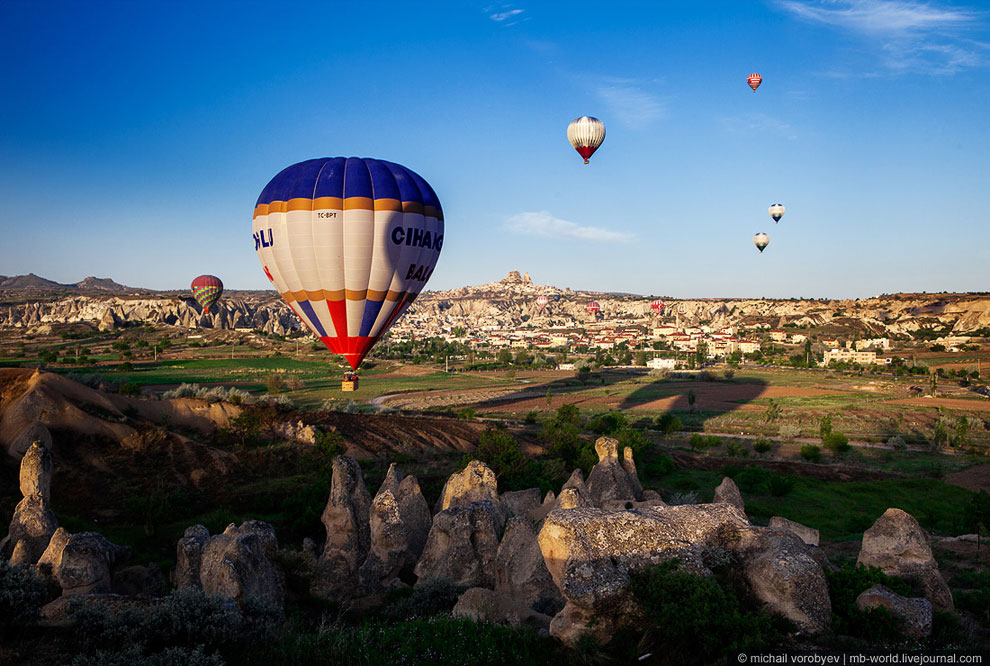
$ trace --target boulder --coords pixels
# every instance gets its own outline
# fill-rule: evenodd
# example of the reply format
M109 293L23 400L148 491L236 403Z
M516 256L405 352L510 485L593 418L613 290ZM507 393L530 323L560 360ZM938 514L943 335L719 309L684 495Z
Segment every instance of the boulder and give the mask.
M200 574L202 555L203 550L210 535L206 527L199 525L194 525L185 530L183 537L179 539L176 551L176 566L174 574L174 585L179 589L190 587L201 589Z
M831 604L825 571L799 536L788 530L773 528L749 527L738 531L738 538L729 547L741 562L743 576L753 594L770 612L783 616L795 624L803 633L817 635L826 630L831 617Z
M627 469L619 459L618 454L618 441L609 437L601 437L596 442L595 446L599 460L590 473L586 484L588 493L594 505L601 507L607 502L616 500L623 501L640 500L641 490L638 480L631 479Z
M877 584L859 595L856 600L857 607L861 610L865 610L869 608L884 608L900 620L903 631L909 637L915 640L923 639L931 634L933 623L933 613L932 604L925 598L909 598L901 596L882 585Z
M954 606L950 590L941 575L932 553L928 534L911 515L897 508L889 508L864 534L857 562L862 565L879 567L885 574L916 581L923 593L935 609L952 611Z
M572 647L584 633L588 632L601 644L606 643L620 624L636 620L638 609L629 590L629 572L677 558L685 570L701 575L711 575L701 557L707 544L718 540L721 532L749 527L748 520L735 508L725 503L661 508L652 507L634 511L610 512L595 508L578 508L555 511L548 515L538 535L538 543L551 576L566 601L565 608L552 619L550 633Z
M413 569L423 550L431 525L430 510L414 476L403 477L396 464L392 464L370 507L370 538L369 553L359 572L360 579L365 592L376 592L393 586L402 578L411 579Z
M24 428L11 440L7 450L9 455L15 458L25 455L30 448L35 443L39 443L47 449L51 449L53 445L53 440L50 432L47 426L41 421L34 421Z
M745 507L741 493L733 480L729 477L724 477L721 483L716 488L714 494L713 503L728 503L745 513Z
M479 501L489 501L494 509L499 520L499 532L504 525L507 513L497 491L497 480L493 471L481 461L473 460L468 463L465 469L450 476L444 486L443 490L435 508L435 513L455 507L463 507Z
M527 516L536 523L539 523L555 508L557 503L555 493L551 490L547 492L547 493L539 507L532 510Z
M211 536L203 547L200 568L200 582L205 595L217 595L231 599L240 604L249 599L281 610L284 599L284 584L268 555L277 552L277 542L273 551L270 539L274 534L273 527L260 521L248 521L239 526L229 525L222 534Z
M634 492L634 497L642 499L643 491L641 483L638 476L633 456L633 451L630 446L626 446L623 451L622 466L626 472Z
M435 515L423 553L414 570L418 578L417 586L434 579L445 579L457 585L493 588L495 583L495 563L501 534L499 517L491 501L483 500L441 511Z
M347 596L355 592L358 584L358 570L367 557L370 546L370 512L371 498L365 486L362 473L356 460L347 456L336 456L333 461L330 497L321 518L327 533L327 540L321 556L316 577L313 583L313 594L325 597Z
M801 538L804 543L811 546L819 546L819 530L805 526L801 524L779 516L772 516L769 522L769 527L789 530Z
M507 511L507 517L522 516L527 516L541 506L540 490L537 488L531 488L526 490L505 492L501 495L501 499Z
M507 524L496 554L495 569L495 590L531 607L563 606L564 601L546 566L535 532L528 517L512 517Z
M554 509L561 509L565 510L582 507L592 507L593 505L589 497L580 493L576 488L563 488L560 494L557 498Z
M53 473L53 461L49 448L40 441L34 441L21 460L19 472L19 485L22 496L26 497L34 495L39 496L43 502L48 503L51 498L51 481Z
M526 626L538 629L549 629L551 617L535 611L525 604L502 593L479 587L474 587L464 592L458 600L452 612L454 616L469 619L474 621L508 625L516 627Z
M115 566L127 560L130 555L130 548L113 544L100 534L93 532L70 534L62 528L58 528L38 562L39 569L52 575L62 588L63 595L91 594L108 593L112 590L112 571Z
M0 541L0 557L8 558L16 563L35 564L46 549L52 536L58 527L58 522L50 507L51 481L53 470L52 457L47 447L36 441L27 450L21 460L19 475L19 486L23 498L15 507L6 538Z

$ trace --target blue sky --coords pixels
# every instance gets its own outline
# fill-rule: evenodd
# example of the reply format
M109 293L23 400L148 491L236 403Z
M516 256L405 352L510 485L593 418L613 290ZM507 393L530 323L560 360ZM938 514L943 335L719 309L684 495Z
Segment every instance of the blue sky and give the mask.
M399 162L426 177L441 198L447 223L444 248L428 289L442 289L497 280L511 270L529 271L537 284L682 297L860 297L895 291L990 290L990 7L978 3L893 0L773 0L765 2L505 3L46 2L0 1L0 127L0 275L34 273L68 283L93 274L137 286L183 289L199 273L215 273L231 288L268 288L250 239L252 206L267 181L286 165L314 157L357 154ZM566 141L566 124L582 114L599 117L608 135L588 167ZM771 244L761 256L750 241L758 230L770 233ZM776 200L788 206L784 219L775 226L766 210ZM751 71L765 77L756 95L745 84Z

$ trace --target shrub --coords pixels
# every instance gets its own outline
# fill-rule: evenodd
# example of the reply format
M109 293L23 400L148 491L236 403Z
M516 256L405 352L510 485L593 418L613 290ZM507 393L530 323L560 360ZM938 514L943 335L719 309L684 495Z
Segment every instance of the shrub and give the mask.
M765 489L771 474L768 470L755 466L749 466L736 476L735 481L738 485L740 489L749 493L760 493Z
M690 446L697 451L701 451L705 449L708 445L708 441L706 437L698 433L693 433L689 441Z
M778 435L785 440L790 440L799 436L801 431L799 426L792 424L781 424L778 429Z
M656 418L657 428L663 433L664 437L667 437L673 433L682 429L683 425L680 419L676 416L669 412L667 412Z
M6 635L15 628L34 623L40 616L40 608L47 600L47 588L43 578L37 575L26 565L12 565L5 559L0 559L0 636Z
M699 494L695 491L678 491L670 494L667 500L667 504L671 506L690 505L697 504L699 500Z
M792 490L795 485L796 481L794 477L775 474L771 474L767 481L767 487L771 496L780 497L787 495Z
M623 427L616 435L620 451L626 447L631 448L635 456L641 455L653 446L643 432L637 429L630 427Z
M771 441L763 437L758 437L755 441L753 445L753 449L756 453L761 454L765 454L772 450L773 446Z
M823 446L836 454L846 453L850 448L847 437L842 433L838 431L832 431L822 438Z
M887 439L887 445L898 451L902 451L906 449L906 443L903 437L899 435L894 435Z
M728 455L736 457L748 457L749 452L741 442L734 440L732 440L726 443L726 450Z
M471 420L475 418L476 414L476 410L471 408L463 408L457 412L458 418L465 420Z
M727 652L745 652L758 648L782 645L787 640L780 623L762 612L745 612L738 599L728 586L723 587L717 580L702 577L680 570L679 563L676 560L632 573L630 588L643 610L646 628L661 645L655 647L655 652L670 655L677 655L679 663L713 663Z
M525 415L524 422L528 425L533 425L537 423L538 418L538 414L536 410L531 410Z
M269 373L266 377L266 389L269 394L277 394L282 392L285 388L285 383L282 377L277 373Z
M446 579L435 579L427 582L421 586L414 588L397 589L389 591L386 596L387 604L382 612L383 617L390 620L398 621L450 612L461 595L467 588L463 586L457 585Z
M70 666L132 666L137 663L146 666L224 666L225 662L219 655L206 653L198 646L192 649L180 647L170 648L155 654L145 654L142 646L132 644L120 651L98 651L93 655L77 655Z
M595 415L587 422L587 428L598 434L611 435L616 433L626 427L626 416L620 411L611 411L606 413Z
M257 400L257 404L264 406L269 406L273 407L278 411L288 411L294 408L294 403L287 395L264 395Z
M904 581L886 575L879 568L860 565L847 564L839 569L825 571L832 605L832 628L835 633L853 636L881 644L900 641L903 637L898 621L884 609L870 609L863 611L857 608L855 601L859 594L876 584L881 584L899 594L909 597L913 595L910 585Z
M667 475L674 471L675 465L671 457L665 454L660 454L647 461L641 467L643 475L648 478L659 478Z
M818 446L810 444L801 446L800 453L801 458L809 462L818 463L821 459L821 452Z

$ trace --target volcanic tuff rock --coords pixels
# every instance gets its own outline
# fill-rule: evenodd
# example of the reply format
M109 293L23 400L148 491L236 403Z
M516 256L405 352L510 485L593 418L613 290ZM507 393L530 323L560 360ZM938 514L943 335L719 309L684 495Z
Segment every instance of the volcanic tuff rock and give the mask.
M327 539L320 558L318 577L313 586L314 593L321 596L334 597L354 593L358 583L358 569L364 562L370 549L370 516L371 498L365 485L360 467L355 459L347 456L337 456L333 460L330 496L321 518L327 533Z
M953 610L954 606L951 593L939 571L931 550L929 535L910 514L896 508L889 508L864 534L857 563L880 568L885 574L915 580L920 586L925 596L938 610Z
M383 482L370 507L370 542L369 553L359 572L363 588L370 593L391 587L402 577L409 578L416 563L423 551L432 522L431 513L415 476L403 476L394 462L390 467Z
M262 521L250 520L238 526L231 524L220 534L208 537L202 551L199 573L199 578L204 594L217 595L234 600L241 604L249 598L281 610L284 598L284 584L272 561L277 553L277 541L272 526Z
M904 632L907 636L916 640L926 637L931 634L933 623L933 613L932 604L925 598L909 598L901 596L882 585L877 584L859 595L856 600L856 606L861 610L872 608L884 608L901 621Z
M608 437L600 437L594 445L600 461L592 468L587 481L587 490L595 506L601 507L612 501L628 501L641 499L642 489L636 474L635 466L632 460L632 450L627 448L628 454L621 462L618 456L618 441Z
M528 606L532 606L540 602L543 607L548 600L556 605L563 606L563 598L548 570L530 519L524 516L517 516L509 520L496 554L495 571L496 578L495 585L496 590Z
M435 513L451 508L467 506L477 501L489 501L492 505L496 515L499 534L503 528L507 515L507 511L498 494L496 477L493 471L481 461L471 460L463 471L452 474L447 481L435 507Z
M70 534L63 528L59 527L53 535L46 549L37 562L39 570L50 573L61 586L63 595L109 593L112 588L112 568L130 558L130 548L113 544L100 534L93 532Z
M190 587L201 589L200 573L203 549L210 536L208 529L201 525L195 525L187 528L177 544L176 555L176 565L173 582L178 590Z
M819 530L805 526L801 524L779 516L772 516L767 526L774 528L779 528L788 530L800 537L805 544L815 546L819 546Z
M20 489L23 499L16 505L7 536L0 543L0 557L10 558L13 563L32 564L36 562L48 546L52 536L58 527L58 522L50 506L51 488L51 481L53 470L52 456L47 447L36 441L27 451L21 461L19 476Z
M466 506L456 506L439 512L433 518L433 523L422 555L415 568L415 573L418 577L417 586L434 579L445 579L458 585L493 588L495 583L495 563L501 535L502 522L491 500L475 501Z
M452 612L455 617L461 617L478 622L484 622L514 626L526 626L538 629L547 629L552 621L550 617L533 610L527 605L507 595L481 587L474 587L464 592L458 600Z
M743 499L740 491L734 481L729 477L724 477L721 483L716 488L714 494L713 503L721 502L730 504L735 507L741 512L745 513L745 508Z

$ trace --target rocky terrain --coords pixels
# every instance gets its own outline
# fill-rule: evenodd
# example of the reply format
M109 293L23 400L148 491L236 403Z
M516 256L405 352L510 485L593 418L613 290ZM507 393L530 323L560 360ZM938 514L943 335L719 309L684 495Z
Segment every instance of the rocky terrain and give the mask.
M33 276L0 277L0 328L11 327L29 330L52 324L87 322L104 329L137 324L176 326L188 328L255 329L282 335L300 328L298 320L274 292L227 292L213 313L205 316L191 297L176 293L132 290L107 279L89 278L73 285L62 285ZM678 326L765 325L776 328L789 324L852 330L873 336L903 336L923 328L950 335L963 335L990 327L990 294L889 294L866 299L826 300L772 299L679 299L663 297L666 307L662 321ZM619 325L649 322L651 297L579 291L534 283L528 275L514 271L498 282L422 294L393 330L440 333L457 326L476 333L484 329L513 329L521 326L579 328L590 322L585 306L594 299L602 307L597 320ZM542 294L551 300L542 312L535 299Z

